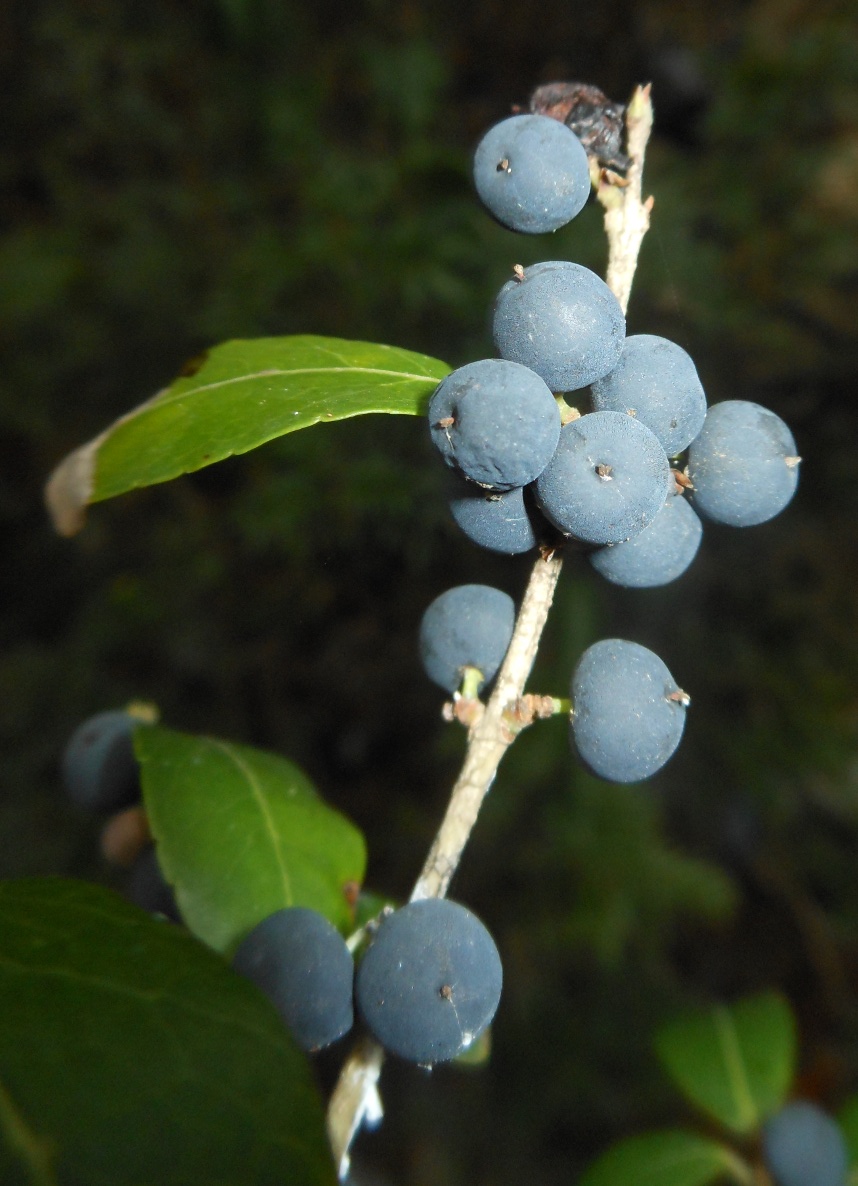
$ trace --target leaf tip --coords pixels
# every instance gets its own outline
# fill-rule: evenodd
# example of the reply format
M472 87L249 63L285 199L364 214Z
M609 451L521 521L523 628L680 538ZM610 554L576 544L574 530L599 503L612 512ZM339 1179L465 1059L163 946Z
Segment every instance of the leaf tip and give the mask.
M67 537L77 534L85 524L87 506L91 500L94 487L94 464L97 442L90 442L67 455L54 470L46 483L44 497L54 527L58 534Z

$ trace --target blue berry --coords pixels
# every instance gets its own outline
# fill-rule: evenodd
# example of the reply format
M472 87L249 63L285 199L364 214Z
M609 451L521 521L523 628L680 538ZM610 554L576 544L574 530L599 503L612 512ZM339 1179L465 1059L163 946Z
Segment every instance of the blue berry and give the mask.
M563 426L556 453L535 484L537 502L548 519L561 531L583 541L599 545L618 543L631 538L650 524L664 504L672 481L668 459L657 437L635 418L619 412L593 412Z
M591 189L588 159L582 144L569 128L548 116L523 113L503 120L487 132L476 149L473 166L473 176L478 195L493 216L503 225L515 231L534 234L555 231L573 219L585 205Z
M505 492L489 492L464 479L452 476L448 503L453 518L459 527L472 542L491 551L511 555L525 553L537 545L536 525L538 513L531 514L526 506L522 487Z
M778 1186L845 1186L848 1163L848 1155L844 1137L836 1121L816 1105L808 1101L796 1101L788 1104L764 1125L762 1137L764 1160Z
M126 896L133 903L149 913L162 915L174 922L180 921L180 915L173 889L166 880L161 869L154 844L150 844L139 855L131 868L126 888Z
M572 676L571 691L573 706L571 733L573 745L584 764L596 775L609 781L627 783L648 778L664 765L678 746L683 730L688 697L680 690L665 664L651 651L637 643L609 638L593 644L582 655Z
M89 718L75 730L66 746L62 761L62 778L67 793L78 806L97 812L117 811L139 801L141 794L139 767L133 751L133 730L140 722L125 711L113 710L99 713Z
M597 410L612 410L632 414L656 434L669 457L675 456L686 448L702 429L706 412L706 398L693 361L681 347L662 337L644 334L627 337L617 365L610 373L592 384L593 407Z
M753 402L735 400L718 403L709 409L702 430L689 448L688 473L694 487L693 500L696 509L709 519L735 526L750 526L765 522L779 513L791 499L797 486L799 460L794 439L787 425L776 414Z
M507 490L526 485L535 479L549 461L556 447L560 431L560 413L552 393L540 377L526 367L504 360L488 359L464 365L446 377L432 395L428 411L431 437L447 464L480 485L495 490Z
M495 588L482 585L462 585L448 590L433 601L423 615L419 633L420 652L424 668L430 679L451 694L460 687L464 667L478 668L487 684L494 677L502 662L512 636L515 620L515 605L509 595Z
M353 959L341 935L326 918L314 910L302 907L289 907L277 911L258 924L245 938L236 951L233 963L237 972L254 982L277 1008L298 1045L307 1052L322 1049L344 1035L353 1026Z
M689 566L697 553L702 535L702 526L698 517L683 496L669 493L665 503L653 520L643 531L627 541L602 547L590 553L588 558L593 568L609 581L620 586L638 588L661 586L678 578Z
M383 920L357 971L356 998L362 1017L375 1038L387 1050L411 1061L428 1065L452 1059L467 1049L491 1022L501 997L502 969L497 949L486 927L465 907L445 899L428 899L409 903Z
M501 357L525 365L542 377L552 392L564 392L584 387L601 378L615 367L622 351L625 334L625 320L618 301L606 284L592 271L573 262L550 261L535 264L523 270L521 277L505 284L496 298L493 322L494 341Z

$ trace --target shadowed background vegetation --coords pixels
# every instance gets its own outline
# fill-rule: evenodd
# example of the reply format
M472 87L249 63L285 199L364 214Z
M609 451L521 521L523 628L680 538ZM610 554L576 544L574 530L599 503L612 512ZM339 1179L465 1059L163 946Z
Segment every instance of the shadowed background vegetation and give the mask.
M855 464L858 438L858 20L847 4L754 0L694 8L657 0L531 8L492 1L305 5L291 0L201 0L181 5L39 0L0 12L0 80L6 138L0 186L0 582L0 876L55 873L111 880L99 862L96 826L72 812L58 789L57 760L69 731L89 713L139 698L157 702L167 724L272 748L302 764L325 796L367 832L372 889L406 896L444 806L464 740L440 720L440 698L417 669L414 634L425 604L450 584L478 580L520 593L528 561L482 555L455 534L442 502L442 474L418 421L378 416L317 428L187 478L95 508L78 539L55 538L41 504L41 484L59 457L166 383L190 356L224 338L307 332L391 342L460 364L491 353L486 312L512 264L569 257L602 271L606 249L596 206L551 238L522 239L492 224L470 192L469 153L482 131L543 80L587 79L623 100L636 82L652 79L657 127L645 178L657 201L629 312L629 330L671 336L694 356L710 399L757 399L790 422L805 461L797 500L778 521L742 532L709 527L696 566L673 587L645 592L610 590L570 557L531 688L563 695L577 654L596 637L619 634L655 648L694 699L684 743L664 772L640 789L600 785L572 767L562 721L536 726L509 753L452 891L485 918L503 953L506 984L489 1070L420 1072L391 1064L385 1073L388 1121L357 1150L366 1173L409 1186L565 1183L616 1135L676 1118L674 1097L649 1050L651 1027L683 1005L775 985L789 996L803 1024L804 1089L832 1106L858 1085L858 888L853 855L858 837L858 640Z

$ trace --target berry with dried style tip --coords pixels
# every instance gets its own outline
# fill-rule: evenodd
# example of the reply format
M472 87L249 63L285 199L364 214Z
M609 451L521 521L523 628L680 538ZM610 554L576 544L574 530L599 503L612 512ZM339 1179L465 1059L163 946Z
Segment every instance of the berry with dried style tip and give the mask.
M502 968L496 945L482 922L462 905L446 899L426 899L409 903L384 919L358 968L355 992L359 1011L374 1037L387 1051L425 1066L452 1059L467 1049L492 1021L501 996Z
M455 693L461 684L464 668L477 668L486 683L490 682L501 665L513 633L515 621L515 607L512 598L502 591L489 586L472 584L455 587L443 593L430 604L422 618L419 634L420 653L424 669L431 680L450 693Z
M524 268L502 287L496 299L493 320L493 333L495 344L502 358L522 364L539 374L553 393L581 389L601 378L614 368L622 351L625 335L625 319L617 299L602 279L585 267L569 261L547 261Z
M636 643L618 639L606 639L593 644L582 655L572 676L571 693L573 708L570 731L574 750L591 772L608 781L623 783L635 782L648 778L662 767L673 754L681 739L689 697L680 689L663 661L651 651Z
M591 189L587 154L575 134L561 123L540 114L520 114L501 121L485 134L476 149L473 165L473 179L480 199L496 220L513 231L532 234L555 231L569 222L584 208Z
M800 458L791 432L780 416L751 401L732 400L713 405L708 411L701 432L691 444L688 457L688 474L694 486L693 501L696 509L708 519L734 526L751 526L765 522L777 515L791 499L797 487Z
M657 437L639 421L620 412L594 412L569 422L561 429L560 440L554 456L537 481L535 488L537 502L546 517L561 531L585 542L597 545L616 544L634 537L652 523L663 506L673 482L667 457Z
M353 1024L353 959L344 940L328 919L316 911L305 907L289 907L276 911L253 928L236 950L233 962L236 971L255 983L277 1008L297 1044L307 1052L323 1049L348 1032Z
M441 382L431 398L428 413L431 438L448 465L482 487L503 491L527 485L539 475L554 453L560 433L560 413L552 393L541 378L526 367L505 360L487 359L468 364L454 371Z

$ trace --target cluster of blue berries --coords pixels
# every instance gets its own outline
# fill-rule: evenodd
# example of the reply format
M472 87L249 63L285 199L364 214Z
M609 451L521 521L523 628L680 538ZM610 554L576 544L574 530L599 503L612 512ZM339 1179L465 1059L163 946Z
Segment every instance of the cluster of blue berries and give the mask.
M255 983L274 1003L299 1046L308 1051L321 1050L352 1029L355 1003L365 1027L386 1051L425 1066L453 1059L466 1050L491 1022L500 998L502 974L497 948L483 924L463 906L446 898L414 901L385 915L373 926L370 944L355 968L350 948L328 920L313 910L297 907L281 909L256 926L241 943L234 956L234 968Z
M679 345L655 335L627 336L619 303L601 279L579 264L554 260L524 269L501 289L494 307L494 338L500 357L466 364L445 378L431 397L428 412L431 438L454 476L449 505L455 521L474 543L510 555L527 552L557 533L581 546L595 570L615 584L650 588L673 581L687 569L701 544L702 517L732 526L750 526L770 520L789 502L797 486L799 459L790 429L776 414L750 401L730 400L709 407L693 361ZM592 408L582 416L568 407L564 424L555 394L573 391Z
M297 1044L306 1051L322 1050L353 1029L355 1001L366 1028L386 1050L426 1066L454 1058L463 1053L491 1022L500 998L502 975L497 948L483 924L467 908L450 900L416 901L385 914L368 929L370 941L355 970L353 955L339 932L320 912L304 907L288 907L273 913L248 932L233 956L234 969L256 984L275 1005ZM75 805L108 818L102 845L117 863L130 867L127 895L143 908L179 921L173 893L161 874L141 804L140 770L133 749L133 730L143 722L133 711L115 710L95 714L73 732L62 758L62 781Z
M447 375L433 394L428 410L430 436L451 472L450 510L458 526L477 545L509 556L568 543L584 554L592 567L612 584L652 588L675 580L689 567L702 541L701 517L734 527L764 523L785 507L796 489L799 459L790 429L777 415L755 403L733 399L709 407L694 362L679 345L648 333L627 337L623 309L607 285L590 270L574 262L553 260L516 268L495 299L492 326L498 357L470 363ZM630 782L649 777L667 761L680 741L688 699L657 655L632 642L609 638L587 649L572 676L572 747L592 772L611 781ZM591 160L565 119L569 103L536 104L539 111L513 116L490 129L476 150L473 171L477 192L492 215L508 229L529 234L558 230L582 209L590 192ZM469 670L487 684L500 667L514 628L514 606L505 593L482 586L463 586L443 594L428 608L420 630L421 655L428 676L450 693L475 694L474 679L462 685ZM565 401L571 391L587 407L583 415ZM570 87L547 89L563 98Z
M509 555L524 553L560 534L584 551L593 567L611 582L632 587L660 586L679 577L693 561L703 535L699 516L728 525L748 526L768 521L786 505L796 489L799 459L790 430L778 416L753 402L732 399L709 408L693 361L678 344L648 333L627 337L623 310L607 285L590 270L574 262L553 260L516 268L495 299L491 329L499 357L470 363L453 372L439 386L429 404L430 435L451 471L450 510L459 527L478 545ZM560 119L569 104L537 105L558 115L531 113L512 116L490 129L476 149L473 172L477 192L492 215L509 229L530 234L556 230L580 213L591 191L590 158L575 133ZM587 410L581 415L561 398L572 391ZM567 92L560 84L547 88L554 95Z

